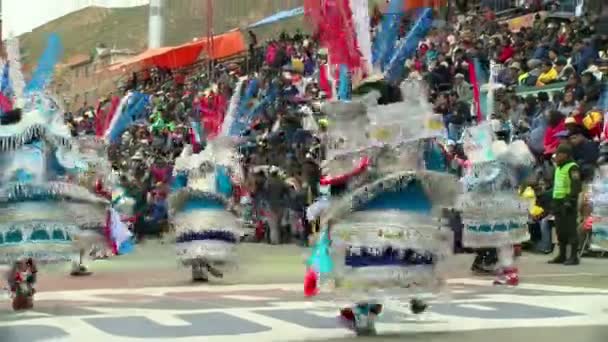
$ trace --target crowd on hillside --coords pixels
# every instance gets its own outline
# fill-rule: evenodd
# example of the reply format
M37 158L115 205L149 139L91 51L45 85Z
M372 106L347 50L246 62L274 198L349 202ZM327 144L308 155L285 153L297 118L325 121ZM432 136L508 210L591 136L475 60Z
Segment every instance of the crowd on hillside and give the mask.
M298 32L294 35L282 34L275 40L260 44L255 34L250 32L249 63L215 66L211 72L206 68L195 69L187 73L156 68L134 75L115 95L122 95L131 90L143 92L152 96L147 119L133 126L123 135L121 143L110 146L109 156L115 170L120 171L124 185L137 201L135 231L142 234L163 231L167 216L167 195L170 191L173 162L191 138L190 122L202 117L205 135L210 138L218 134L218 120L223 120L240 77L248 75L247 85L240 89L244 97L250 87L252 91L246 105L249 109L262 108L240 133L244 138L239 146L242 181L235 189L239 197L249 197L254 208L252 221L257 228L257 238L280 244L295 237L304 244L313 227L305 218L305 208L319 195L320 163L324 156L326 120L314 115L320 104L328 95L318 81L320 64L327 62L327 57L314 38ZM602 103L602 71L608 57L608 39L594 30L598 20L591 15L560 22L544 21L538 13L533 26L513 31L488 9L481 15L477 12L463 13L447 26L435 30L419 45L415 55L406 62L404 78L424 80L435 112L443 115L449 137L445 145L450 171L462 174L466 158L459 143L464 129L478 120L469 64L477 64L479 82L495 76L491 85L481 85L482 94L491 86L494 92L493 110L484 114L492 119L497 134L507 140L523 138L538 158L538 171L529 184L540 194L551 190L552 174L551 157L561 142L567 139L574 147L574 159L580 164L586 181L592 178L600 153L600 141L604 139L603 116L607 104ZM65 118L75 134L94 134L96 113L112 105L111 94L95 108L87 106ZM549 252L552 245L547 240L546 219L551 211L539 195L538 205L544 209L541 215L532 215L531 230L539 251ZM542 91L524 98L517 93L518 86L543 87L565 81L563 91ZM372 16L373 31L378 31L380 21L376 10ZM304 89L297 88L302 77L313 79ZM401 36L405 36L410 22L405 18ZM274 96L269 106L262 103L269 94ZM491 71L491 61L496 62L495 72ZM255 82L258 89L249 86Z

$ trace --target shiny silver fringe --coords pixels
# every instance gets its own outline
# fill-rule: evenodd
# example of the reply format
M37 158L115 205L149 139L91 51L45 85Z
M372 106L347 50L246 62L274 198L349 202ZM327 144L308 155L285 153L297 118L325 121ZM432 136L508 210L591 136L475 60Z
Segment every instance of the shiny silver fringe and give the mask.
M47 128L42 125L33 125L21 132L7 136L0 136L0 152L14 151L29 143L35 139L43 139L49 141L55 145L71 149L72 147L72 143L68 137L64 137L52 134Z

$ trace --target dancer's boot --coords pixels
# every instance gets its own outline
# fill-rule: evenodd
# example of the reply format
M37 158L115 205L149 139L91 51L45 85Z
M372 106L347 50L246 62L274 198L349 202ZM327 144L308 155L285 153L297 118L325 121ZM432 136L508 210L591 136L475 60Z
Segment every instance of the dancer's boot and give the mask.
M518 286L519 282L518 269L515 267L505 267L507 268L503 268L497 276L494 282L495 285Z
M208 282L208 277L205 271L205 269L199 264L197 263L192 265L192 280L195 282Z
M428 308L428 304L427 304L423 301L419 299L411 299L410 302L410 308L413 314L418 314L422 313Z

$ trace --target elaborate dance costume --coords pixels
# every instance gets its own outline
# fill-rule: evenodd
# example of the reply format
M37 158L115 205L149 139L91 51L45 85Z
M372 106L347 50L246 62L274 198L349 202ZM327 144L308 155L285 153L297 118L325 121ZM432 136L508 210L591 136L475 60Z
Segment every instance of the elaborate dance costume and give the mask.
M305 295L323 295L326 289L340 302L340 317L359 335L374 334L376 318L383 312L385 305L402 302L404 292L412 297L407 302L410 312L417 314L426 309L426 303L414 295L415 289L437 290L442 284L442 263L452 250L451 231L442 227L438 215L441 208L453 206L458 188L457 179L449 175L425 170L415 171L423 167L423 142L435 136L433 130L409 130L384 127L380 122L387 122L386 126L406 124L397 120L390 122L382 119L383 107L389 115L408 104L404 103L377 107L373 103L369 105L374 115L371 119L372 134L338 128L330 133L330 139L341 143L328 152L330 158L325 164L326 176L322 185L339 185L346 189L341 196L321 199L311 206L309 216L319 215L322 229L308 262L305 280ZM367 109L358 102L331 104L336 113L329 113L330 125L340 127L340 113L349 111L348 121L353 122L365 121ZM427 128L422 117L407 124Z
M374 315L381 312L384 302L410 288L436 289L441 283L441 263L451 252L451 232L441 227L439 219L430 214L433 207L429 191L431 182L444 182L443 175L422 171L394 173L359 188L341 198L332 201L321 216L323 229L319 240L308 263L307 293L311 295L318 291L311 287L311 278L314 273L319 284L332 283L334 294L347 301L352 300L358 304L352 306L348 305L342 309L342 315L357 332L362 334L374 332ZM419 313L424 303L415 298L411 302L412 312Z
M34 284L35 286L38 271L35 263L33 259L30 258L25 260L20 260L15 263L7 275L7 278L10 290L13 296L12 306L15 311L24 310L33 308L33 298L35 291Z
M534 160L526 145L521 141L517 141L507 146L503 141L494 141L489 124L482 124L468 130L465 134L465 150L472 166L462 180L464 191L458 200L457 208L461 213L464 226L463 241L464 246L478 249L478 254L472 269L497 272L496 284L518 285L519 281L518 271L514 264L514 245L529 240L529 235L527 227L529 203L518 195L518 187L532 166ZM497 253L494 261L493 248Z
M41 112L37 110L22 113L22 118L17 122L0 126L0 164L2 168L2 178L0 182L0 263L21 263L30 258L34 263L62 262L72 260L74 255L103 240L102 230L105 224L108 201L95 195L85 188L65 180L69 174L81 172L67 164L66 160L76 161L79 155L71 153L72 143L66 128L59 119L63 117L63 113L56 111ZM31 287L34 281L29 281Z
M8 274L8 281L12 291L15 309L26 309L32 307L37 270L36 263L54 263L70 261L92 245L103 241L103 229L106 219L107 200L92 193L86 188L71 181L79 176L87 167L87 163L78 151L64 120L64 114L57 101L47 94L45 88L48 83L60 50L60 44L57 35L51 35L49 43L37 70L26 87L20 69L16 39L10 42L16 45L9 49L9 60L4 66L11 76L2 83L2 95L9 99L10 109L4 108L0 111L0 264L13 264L13 271ZM79 270L84 269L79 259Z
M182 178L179 182L182 187L176 186L169 200L170 208L169 213L171 222L175 230L177 255L182 264L192 268L192 277L194 281L208 281L208 273L217 278L221 278L225 271L235 266L236 258L236 248L242 235L236 216L228 210L228 198L220 191L225 188L226 184L215 184L226 179L217 176L216 170L218 166L212 162L211 148L207 149L200 154L190 155L188 146L186 152L176 162L176 174Z
M592 251L598 251L605 253L608 249L608 164L604 164L600 168L598 175L591 187L590 201L592 205L592 211L591 222L583 222L583 228L591 228L589 249Z

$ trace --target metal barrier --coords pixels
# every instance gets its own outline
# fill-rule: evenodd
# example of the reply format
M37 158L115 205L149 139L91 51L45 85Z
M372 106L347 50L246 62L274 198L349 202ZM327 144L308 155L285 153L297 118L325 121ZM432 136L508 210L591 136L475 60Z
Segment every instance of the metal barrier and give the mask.
M482 8L487 7L491 9L496 13L497 17L508 16L512 12L518 11L527 5L531 5L535 1L529 0L481 0L480 4ZM574 13L576 9L577 5L583 2L582 0L559 0L559 7L555 10L562 12Z

